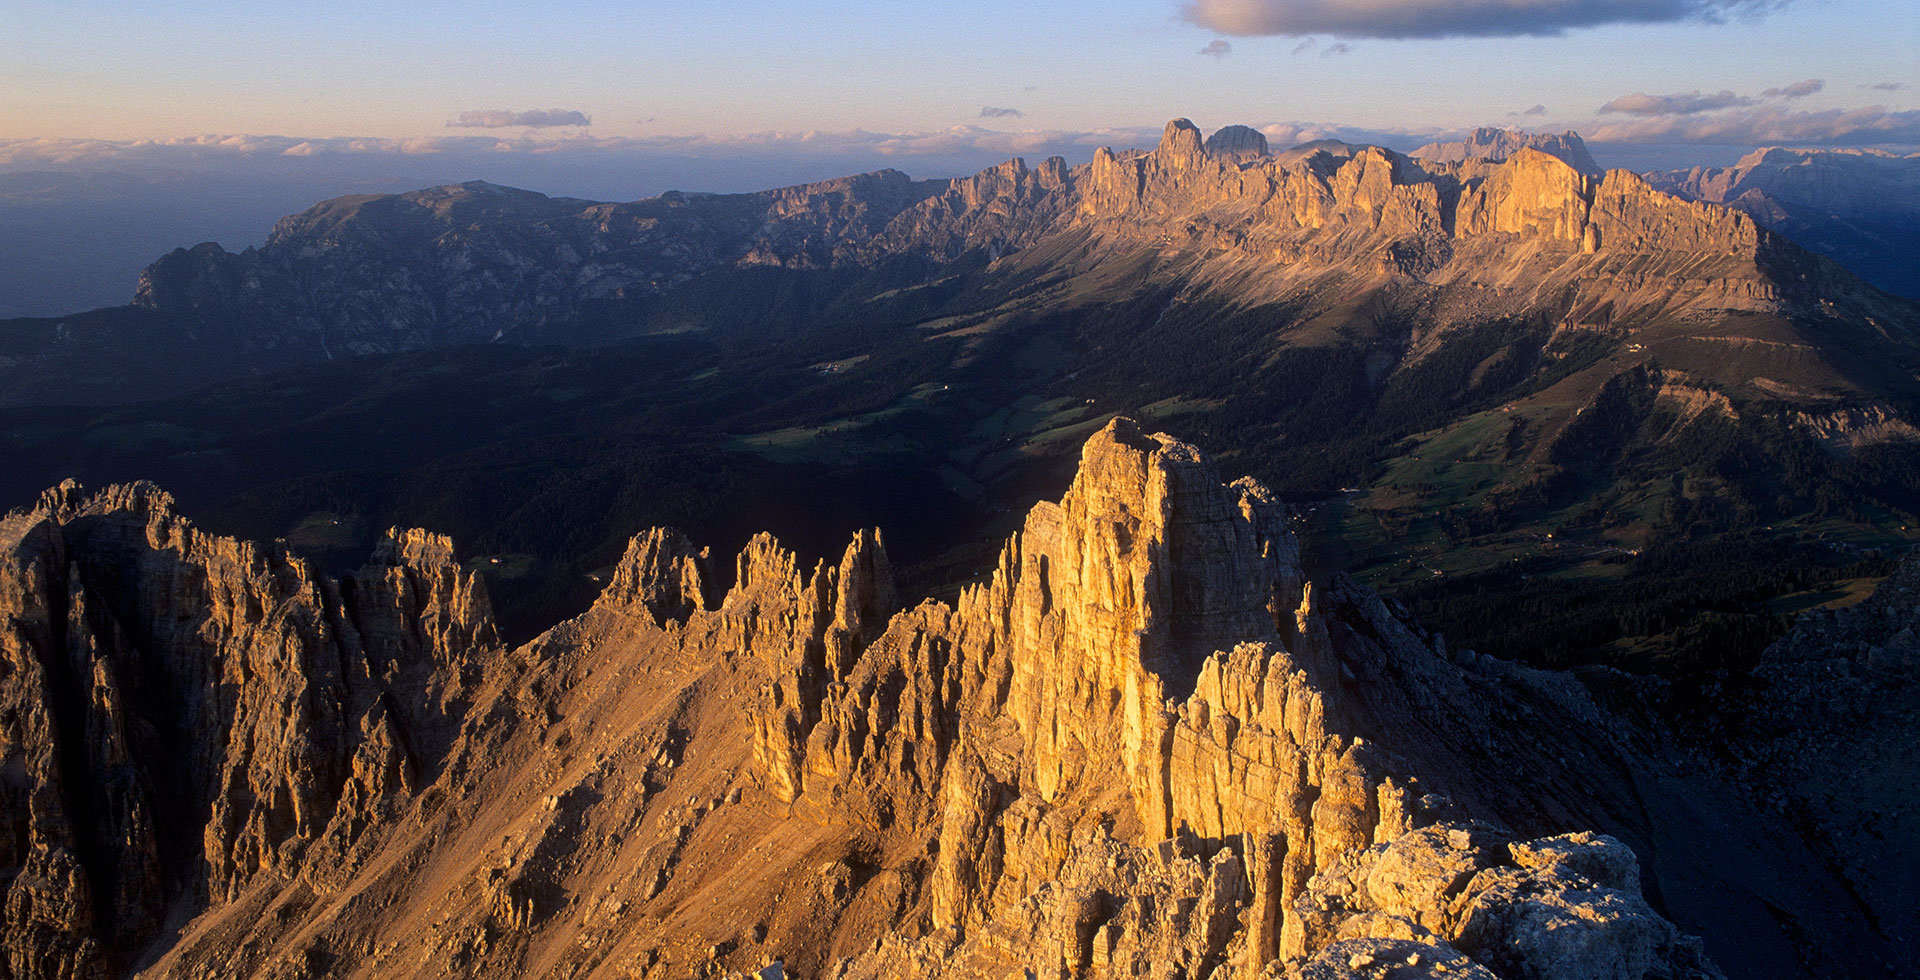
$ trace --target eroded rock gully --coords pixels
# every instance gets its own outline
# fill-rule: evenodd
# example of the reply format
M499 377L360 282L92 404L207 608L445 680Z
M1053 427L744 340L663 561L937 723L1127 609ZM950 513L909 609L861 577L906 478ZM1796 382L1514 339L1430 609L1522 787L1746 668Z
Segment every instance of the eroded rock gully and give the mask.
M89 498L68 485L5 521L0 606L6 972L11 977L690 976L753 973L776 961L799 977L1688 977L1837 974L1889 962L1890 941L1861 916L1844 871L1780 844L1798 832L1715 765L1692 760L1644 710L1658 691L1622 675L1549 674L1446 649L1350 581L1305 582L1281 506L1251 480L1225 484L1198 450L1120 419L1091 438L1065 497L1036 506L990 570L956 600L899 610L880 534L857 534L840 560L808 567L764 535L739 553L728 589L706 554L670 530L638 535L594 608L514 651L498 647L481 586L438 536L396 529L366 569L333 583L295 555L199 533L151 486L116 487Z

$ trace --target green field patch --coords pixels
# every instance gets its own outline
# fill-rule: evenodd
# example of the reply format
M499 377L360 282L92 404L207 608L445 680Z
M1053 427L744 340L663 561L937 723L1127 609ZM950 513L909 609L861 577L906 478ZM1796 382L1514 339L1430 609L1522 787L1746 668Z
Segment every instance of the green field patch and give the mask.
M501 553L501 554L477 556L466 563L467 570L488 576L503 579L520 579L533 575L538 569L539 563L535 555L523 553Z
M1798 592L1776 597L1766 602L1765 607L1768 612L1779 615L1795 615L1813 609L1837 609L1854 605L1871 596L1884 577L1859 577L1839 580L1822 589Z
M819 374L828 375L841 373L869 359L871 355L861 354L839 360L815 363L808 366L806 370Z
M1168 418L1218 409L1227 403L1225 399L1215 399L1174 397L1161 400L1141 407L1139 413L1154 418Z
M351 549L359 546L365 538L366 522L361 515L324 510L308 513L281 536L297 550L310 551Z
M1038 432L1026 439L1022 445L1023 451L1037 451L1068 441L1077 445L1110 422L1116 416L1109 414L1103 414L1080 422L1054 427Z

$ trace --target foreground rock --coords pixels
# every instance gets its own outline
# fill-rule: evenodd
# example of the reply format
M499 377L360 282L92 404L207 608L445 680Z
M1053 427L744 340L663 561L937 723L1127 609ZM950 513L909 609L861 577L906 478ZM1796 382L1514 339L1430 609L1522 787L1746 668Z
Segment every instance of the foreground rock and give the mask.
M594 608L517 650L496 647L478 582L454 565L445 539L397 531L369 568L334 584L291 555L201 534L149 487L116 488L88 499L69 486L5 522L6 788L6 946L11 976L744 976L776 962L800 977L1670 977L1797 976L1874 972L1894 949L1848 882L1715 767L1661 747L1670 736L1638 717L1658 694L1616 674L1548 674L1447 650L1350 581L1306 582L1280 505L1251 480L1226 484L1195 449L1118 419L1086 443L1078 477L1059 503L1042 503L958 602L898 608L881 537L857 534L840 560L809 567L762 535L724 571L674 532L639 535Z

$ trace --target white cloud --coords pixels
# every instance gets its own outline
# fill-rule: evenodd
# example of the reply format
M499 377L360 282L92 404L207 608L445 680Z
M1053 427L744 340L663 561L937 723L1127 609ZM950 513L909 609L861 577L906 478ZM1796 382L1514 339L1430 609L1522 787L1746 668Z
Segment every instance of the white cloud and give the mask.
M1772 144L1818 144L1841 145L1906 144L1920 143L1920 110L1895 111L1876 105L1861 108L1799 111L1776 107L1755 108L1710 115L1677 115L1649 117L1601 125L1585 135L1596 142L1649 143L1694 143L1753 146Z
M1797 99L1816 93L1824 89L1825 85L1824 80L1818 79L1808 79L1782 87L1765 89L1761 94L1765 98L1777 98Z
M1621 113L1640 116L1684 115L1738 107L1754 106L1759 100L1723 90L1718 93L1704 94L1698 91L1664 95L1637 93L1613 99L1600 108L1601 113Z

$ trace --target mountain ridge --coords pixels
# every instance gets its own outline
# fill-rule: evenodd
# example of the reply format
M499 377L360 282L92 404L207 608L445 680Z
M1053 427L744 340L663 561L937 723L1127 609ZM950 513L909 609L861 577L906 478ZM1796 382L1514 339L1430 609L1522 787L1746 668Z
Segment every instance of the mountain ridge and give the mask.
M1893 952L1844 884L1862 859L1858 838L1809 839L1848 855L1834 866L1778 844L1804 833L1761 804L1774 781L1689 757L1652 713L1660 687L1609 673L1546 673L1451 649L1351 582L1306 577L1278 504L1254 481L1223 482L1194 448L1120 420L1087 440L1077 480L1060 501L1034 507L988 577L953 601L898 607L878 533L856 534L840 558L810 566L762 535L724 571L673 531L638 534L595 607L514 651L494 643L483 594L440 536L395 529L365 571L334 585L285 553L197 533L154 488L62 489L5 520L6 703L63 731L172 732L145 689L220 685L221 696L182 698L209 711L210 752L167 753L165 738L101 738L91 762L67 755L45 725L3 729L27 761L28 793L0 796L26 870L7 884L8 956L16 977L96 977L157 935L138 963L150 975L396 976L455 969L472 976L742 974L776 960L804 976L1277 976L1717 977L1701 951L1639 897L1641 884L1741 976L1870 969ZM143 860L150 822L189 819L170 794L220 786L203 832ZM219 649L224 674L199 666ZM68 902L40 901L63 881Z
M1647 177L1658 188L1690 199L1713 202L1750 213L1761 223L1831 256L1881 288L1908 297L1920 296L1920 279L1914 275L1912 257L1920 246L1911 232L1920 213L1920 154L1881 151L1763 147L1748 154L1732 166L1652 173Z
M219 348L221 364L273 364L464 342L600 342L648 330L644 311L651 300L725 268L883 269L890 263L920 263L879 286L923 282L932 268L973 254L993 260L1064 235L1091 234L1107 253L1145 247L1221 250L1220 274L1262 280L1276 293L1345 267L1376 269L1389 278L1499 285L1522 279L1568 284L1621 276L1626 257L1672 255L1720 266L1707 276L1635 268L1639 288L1595 301L1644 307L1662 290L1714 308L1752 309L1782 300L1774 275L1751 264L1761 238L1743 214L1669 202L1625 171L1579 179L1523 146L1502 161L1421 162L1378 148L1320 150L1298 161L1242 137L1215 159L1192 124L1176 119L1153 151L1099 152L1092 163L1070 168L1055 157L1032 169L1018 158L970 177L919 182L891 170L753 194L663 197L625 204L588 203L472 184L326 202L280 222L265 247L234 254L209 244L169 253L143 273L134 305L180 324L186 349ZM1540 242L1524 269L1509 269L1516 250L1490 244L1489 234ZM1579 260L1564 255L1567 247L1602 258Z

